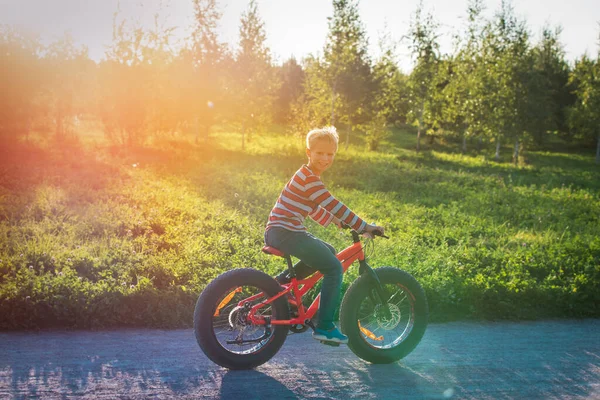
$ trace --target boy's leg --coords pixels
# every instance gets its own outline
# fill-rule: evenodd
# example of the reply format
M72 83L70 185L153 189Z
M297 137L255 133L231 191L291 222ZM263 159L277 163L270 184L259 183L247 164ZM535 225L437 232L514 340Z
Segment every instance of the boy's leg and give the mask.
M306 264L318 270L324 274L321 293L318 328L327 330L334 327L334 318L335 312L339 306L343 269L341 264L332 251L336 251L331 246L311 235L305 232L294 232L279 228L272 228L267 232L265 240L267 244L277 248L287 254L290 254L298 258Z
M265 244L278 248L274 243L280 245L282 241L288 240L290 236L288 233L294 234L293 232L278 228L271 228L275 231L269 237L271 244L267 242L267 235L265 235ZM317 269L307 265L304 261L300 260L293 266L297 279L303 279L313 274ZM281 284L286 284L290 282L289 270L287 268L274 277ZM322 243L328 247L332 254L337 254L337 252L333 246L328 243L321 240Z
M297 279L303 279L311 275L317 271L317 269L307 265L304 261L300 260L293 266ZM278 274L275 278L280 284L284 284L289 283L291 279L289 275L289 270L285 268L285 270ZM336 255L338 253L333 246L326 242L322 241L321 242L328 247L332 254Z

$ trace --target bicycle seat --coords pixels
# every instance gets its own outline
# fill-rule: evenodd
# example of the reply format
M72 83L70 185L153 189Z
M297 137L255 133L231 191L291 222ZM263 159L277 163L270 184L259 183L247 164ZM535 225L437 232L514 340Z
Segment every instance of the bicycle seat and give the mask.
M285 254L279 250L273 247L268 246L264 246L262 249L263 252L267 254L273 255L281 257L285 257Z

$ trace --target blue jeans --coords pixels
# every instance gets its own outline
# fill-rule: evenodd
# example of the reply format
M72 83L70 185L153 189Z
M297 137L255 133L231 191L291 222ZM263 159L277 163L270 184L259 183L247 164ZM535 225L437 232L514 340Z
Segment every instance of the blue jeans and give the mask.
M297 277L304 278L317 270L324 275L321 290L319 313L317 328L329 330L334 327L334 315L340 304L341 287L343 274L343 268L340 262L335 256L336 252L332 246L306 232L295 232L279 227L272 227L265 234L265 243L285 253L301 259L294 267ZM287 269L275 278L281 283L288 283Z

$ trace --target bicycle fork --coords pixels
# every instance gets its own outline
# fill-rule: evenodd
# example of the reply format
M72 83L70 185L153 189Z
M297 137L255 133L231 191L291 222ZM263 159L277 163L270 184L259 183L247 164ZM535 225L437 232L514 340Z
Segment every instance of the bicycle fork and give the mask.
M359 260L359 274L361 275L365 274L371 282L375 289L377 295L375 299L371 290L370 295L372 299L375 304L379 303L381 305L384 317L390 319L391 315L388 305L389 296L385 289L381 283L376 273L368 264L364 258L363 260Z

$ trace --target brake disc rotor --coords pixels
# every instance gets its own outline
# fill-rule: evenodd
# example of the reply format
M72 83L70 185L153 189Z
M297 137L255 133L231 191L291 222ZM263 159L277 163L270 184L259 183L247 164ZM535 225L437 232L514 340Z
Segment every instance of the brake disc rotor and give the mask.
M385 330L390 330L396 328L400 322L401 318L401 312L399 308L394 304L389 304L387 305L391 315L390 315L389 319L385 317L385 313L380 304L375 307L375 313L379 327Z

